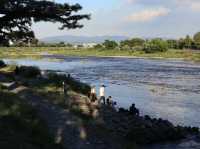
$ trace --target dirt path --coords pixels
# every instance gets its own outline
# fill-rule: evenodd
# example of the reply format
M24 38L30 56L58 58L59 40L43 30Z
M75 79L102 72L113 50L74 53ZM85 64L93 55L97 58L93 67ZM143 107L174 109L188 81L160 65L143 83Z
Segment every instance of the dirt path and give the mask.
M83 121L79 118L67 110L65 110L58 106L48 102L49 101L45 100L29 91L28 89L23 87L20 87L12 91L20 95L20 97L33 106L33 107L38 113L41 118L45 120L49 128L51 134L55 137L55 141L58 143L62 143L65 149L116 149L121 148L108 136L100 136L96 135L95 128L95 127L91 126L89 127L84 125Z

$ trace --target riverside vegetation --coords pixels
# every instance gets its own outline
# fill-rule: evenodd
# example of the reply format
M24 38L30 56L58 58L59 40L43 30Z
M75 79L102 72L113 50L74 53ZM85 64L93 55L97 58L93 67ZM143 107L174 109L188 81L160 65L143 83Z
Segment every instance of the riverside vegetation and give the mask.
M12 81L16 82L15 87L8 88L2 85L0 90L1 98L0 102L1 102L0 122L2 130L10 130L2 132L10 133L11 137L5 138L4 133L1 137L0 146L6 148L2 145L6 145L7 148L13 145L25 147L30 146L37 149L39 143L40 148L61 148L61 145L55 145L49 134L44 122L42 122L37 114L37 110L33 110L32 106L21 100L19 95L12 93L13 88L24 86L31 92L31 96L34 95L40 100L40 98L45 100L53 105L57 105L62 109L71 111L69 114L79 118L83 123L86 135L81 134L86 137L86 144L81 146L84 148L90 148L90 146L94 145L102 149L106 148L121 149L137 148L140 146L145 146L149 144L156 143L181 140L191 135L198 137L199 135L199 129L195 127L189 127L175 126L170 122L166 120L149 118L149 116L142 116L134 114L132 111L121 108L117 112L113 107L91 103L87 96L90 91L90 86L65 75L59 74L52 72L47 72L44 76L39 69L35 67L27 67L23 66L19 67L13 66L6 66L2 61L1 63L0 76L1 82L10 82ZM68 85L68 96L66 97L63 92L62 82L65 81ZM24 138L28 136L28 140ZM70 149L70 147L63 146Z
M10 47L0 47L0 58L31 58L29 57L36 58L40 58L44 55L53 55L76 56L98 56L102 57L107 56L120 56L131 57L154 58L171 58L189 60L196 61L200 61L200 33L196 33L193 38L187 36L178 40L170 39L166 40L159 38L148 40L141 39L139 38L135 38L123 41L119 43L114 41L106 40L103 44L98 44L91 48L85 48L81 45L75 48L70 44L66 44L63 42L56 44L52 44L42 43L38 41L31 44L29 48L26 43L17 43Z
M29 105L25 102L16 94L12 92L7 88L1 84L0 85L0 140L0 148L10 149L14 148L19 149L27 149L25 148L34 149L62 149L62 146L54 143L53 138L50 134L45 122L40 118L35 110ZM0 82L2 83L5 81L11 81L15 78L11 75L9 74L14 70L14 66L6 66L6 64L2 61L0 61Z
M0 48L0 58L9 58L13 59L24 58L29 58L40 59L45 55L55 55L72 56L76 56L85 57L89 56L104 57L121 57L144 58L169 59L180 59L194 61L200 61L200 51L189 50L187 49L182 50L170 49L169 50L165 52L147 53L143 51L133 50L125 50L113 49L109 50L103 49L96 49L94 48L90 49L86 49L80 48L82 49L76 49L64 47L17 47L19 48L13 47L7 47L9 48L2 47L4 48Z

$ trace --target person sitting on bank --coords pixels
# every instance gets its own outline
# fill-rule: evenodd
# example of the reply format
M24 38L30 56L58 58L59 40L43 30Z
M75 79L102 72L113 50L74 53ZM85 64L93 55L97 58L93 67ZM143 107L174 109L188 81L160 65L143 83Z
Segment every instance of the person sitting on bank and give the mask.
M116 101L112 101L111 106L116 109L117 103Z
M104 105L106 104L105 99L105 85L102 85L100 88L100 92L99 90L100 95L100 99L99 100L101 104L102 100Z
M69 91L69 87L66 81L63 81L63 88L64 102L67 106L68 105L70 104L68 92Z
M129 112L134 115L137 116L139 116L139 110L135 107L135 103L134 105L133 103L129 109Z
M67 84L64 80L63 82L63 92L66 97L67 94Z
M110 95L106 100L106 104L109 106L113 105L112 104L112 97Z
M67 74L67 78L70 79L71 78L71 74Z

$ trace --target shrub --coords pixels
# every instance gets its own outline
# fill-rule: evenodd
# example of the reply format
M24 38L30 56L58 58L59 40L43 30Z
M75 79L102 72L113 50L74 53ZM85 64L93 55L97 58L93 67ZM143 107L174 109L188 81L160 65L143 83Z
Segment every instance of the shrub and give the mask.
M198 50L200 50L200 42L195 42L194 44L194 48Z
M53 73L49 73L48 76L49 80L53 83L59 85L61 85L64 80L69 86L72 90L83 94L88 95L89 91L90 93L91 88L88 84L84 83L81 82L71 77L66 77L66 75Z
M107 49L105 50L110 49L115 49L118 45L118 43L114 41L109 40L105 40L103 44L103 46Z
M126 45L122 46L121 45L120 50L130 50L132 48L130 46Z
M143 46L136 46L131 49L133 50L142 51L143 50Z
M146 42L144 46L144 51L147 53L163 52L166 52L168 49L168 45L166 41L159 39L152 39L154 40L148 41Z
M0 60L0 68L6 67L6 63L5 65L4 61Z
M120 44L122 47L125 46L129 46L131 48L138 46L141 46L141 48L144 44L145 42L146 41L140 38L132 38L134 39L125 40L120 42Z
M50 72L49 74L48 72L48 78L50 82L51 83L55 84L59 86L61 85L66 78L66 75L54 73Z
M34 78L41 75L41 72L39 68L38 67L30 66L19 66L21 67L16 67L15 71L16 75L18 75L28 78Z
M66 83L69 84L70 88L71 86L71 89L77 92L81 93L85 95L88 95L90 92L91 88L88 84L80 82L81 81L75 80L76 79L69 77L71 78L67 78L66 81Z
M197 33L193 36L195 37L193 37L195 42L200 43L200 32Z
M100 44L98 44L93 47L96 49L102 49L104 47Z

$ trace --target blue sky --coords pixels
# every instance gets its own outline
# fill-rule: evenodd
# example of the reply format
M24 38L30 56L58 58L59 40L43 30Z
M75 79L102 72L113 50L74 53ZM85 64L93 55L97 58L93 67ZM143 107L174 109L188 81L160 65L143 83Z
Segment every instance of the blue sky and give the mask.
M79 13L87 13L91 14L91 20L87 21L81 21L85 26L83 29L69 30L66 29L62 31L58 30L59 24L47 23L41 22L33 25L33 28L38 38L60 35L84 35L88 36L111 35L123 35L133 37L156 37L177 38L182 37L188 34L192 35L200 30L200 0L56 0L56 2L64 3L65 2L72 4L78 3L83 6L83 10Z

